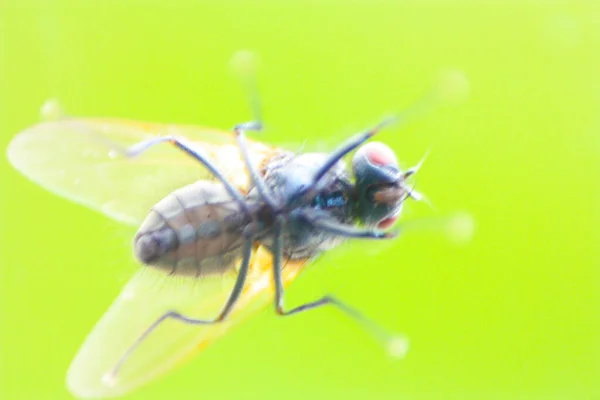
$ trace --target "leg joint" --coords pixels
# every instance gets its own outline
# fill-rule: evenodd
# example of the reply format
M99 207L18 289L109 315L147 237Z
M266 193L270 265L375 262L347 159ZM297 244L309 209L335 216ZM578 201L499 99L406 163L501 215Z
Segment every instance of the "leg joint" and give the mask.
M240 131L260 131L264 128L262 122L258 121L248 121L250 122L239 123L241 124L236 124L233 128L233 130L237 133Z

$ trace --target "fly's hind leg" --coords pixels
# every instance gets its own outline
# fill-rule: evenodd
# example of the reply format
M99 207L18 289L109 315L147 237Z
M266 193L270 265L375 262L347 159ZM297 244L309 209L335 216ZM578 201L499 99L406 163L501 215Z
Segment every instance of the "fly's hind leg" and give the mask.
M226 319L231 312L243 289L249 268L253 242L252 237L246 237L244 242L242 259L238 274L233 288L225 304L215 319L199 319L188 317L176 311L168 311L162 315L145 330L127 350L114 367L102 379L110 384L115 381L119 372L127 360L149 335L157 329L161 324L167 320L175 320L185 324L196 325L208 325L218 323Z
M404 336L394 335L390 333L375 322L365 316L357 310L335 297L330 295L326 295L318 299L288 310L284 310L284 289L282 276L283 258L283 239L282 235L283 225L283 220L279 218L275 222L274 230L273 255L273 274L275 282L276 295L275 302L275 308L278 315L285 316L289 316L327 305L332 305L356 322L364 329L368 331L372 336L384 345L392 356L403 357L408 349L408 341Z

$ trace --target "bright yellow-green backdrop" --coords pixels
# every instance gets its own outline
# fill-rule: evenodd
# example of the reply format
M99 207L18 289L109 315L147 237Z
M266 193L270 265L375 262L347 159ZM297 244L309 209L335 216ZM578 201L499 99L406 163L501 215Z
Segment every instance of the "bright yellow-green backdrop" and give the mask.
M69 114L192 123L227 128L250 117L243 93L226 67L233 52L252 48L261 57L260 84L268 130L261 139L297 149L305 139L309 149L327 149L351 133L408 104L430 86L439 72L452 67L467 74L471 96L462 104L432 112L405 129L393 128L380 135L406 164L415 164L429 147L431 153L419 175L419 185L441 214L464 209L474 216L477 229L471 245L457 247L437 232L405 236L391 246L350 245L325 257L290 290L287 304L295 304L331 290L385 325L411 337L411 349L405 361L393 361L365 334L334 310L325 309L282 321L268 311L223 339L181 369L131 395L129 399L275 399L600 399L600 187L600 3L593 1L494 1L400 1L206 2L191 0L133 1L57 1L3 0L0 4L0 147L5 148L14 134L37 121L39 107L47 98L58 97ZM68 399L64 373L81 342L133 272L129 243L131 232L104 217L48 193L23 178L4 161L0 161L1 193L0 297L1 301L0 399ZM437 214L424 204L413 204L405 211L411 220Z

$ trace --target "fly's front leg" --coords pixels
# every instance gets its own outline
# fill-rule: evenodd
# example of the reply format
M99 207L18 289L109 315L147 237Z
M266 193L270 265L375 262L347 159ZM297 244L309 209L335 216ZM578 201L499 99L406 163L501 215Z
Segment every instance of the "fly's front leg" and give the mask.
M313 178L315 184L341 159L350 152L377 134L384 128L397 120L397 117L389 117L370 129L355 135L348 139L332 152L327 159L319 169Z
M283 258L283 220L279 217L275 222L274 227L273 258L273 273L276 292L275 305L277 314L283 316L289 316L320 307L326 305L331 305L335 307L353 320L385 346L391 355L397 357L403 357L408 349L408 341L405 336L391 334L375 322L365 316L357 310L335 297L330 295L326 295L316 300L304 304L288 310L284 310L284 289L282 276Z
M119 372L128 359L150 334L156 330L162 323L168 320L175 320L185 324L196 325L209 325L221 322L228 317L242 292L246 279L249 268L250 260L252 251L253 241L251 236L247 236L244 241L243 250L243 256L234 286L225 304L215 319L199 319L188 317L176 311L169 311L162 315L145 330L127 350L110 372L109 372L102 378L109 384L115 381Z
M387 231L368 229L363 229L350 225L343 224L331 217L328 213L313 209L297 209L295 215L319 231L326 232L330 234L347 238L383 239L391 239L397 237L399 232L395 230Z
M384 120L374 127L368 130L353 136L347 140L331 153L317 171L313 177L312 183L303 189L304 190L297 195L309 198L315 194L316 194L318 184L321 178L338 162L345 156L353 150L374 136L384 128L397 120L395 117L391 117Z

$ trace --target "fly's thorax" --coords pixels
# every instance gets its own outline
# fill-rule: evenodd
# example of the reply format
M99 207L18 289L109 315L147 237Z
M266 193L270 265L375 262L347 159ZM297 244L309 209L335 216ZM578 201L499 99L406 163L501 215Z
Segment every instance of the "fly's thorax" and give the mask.
M272 165L272 168L267 170L265 177L267 183L271 188L276 197L280 199L290 213L299 208L310 207L325 212L339 222L344 224L353 222L353 198L354 190L344 161L339 161L318 182L313 197L305 198L297 194L313 183L314 176L330 155L323 153L305 153L299 155L289 154L278 163Z
M233 266L234 261L240 257L242 240L241 233L243 226L248 223L247 218L236 202L232 201L222 185L208 181L200 181L175 191L156 204L149 212L134 238L134 253L143 264L163 270L169 274L197 276L222 273Z
M329 155L322 153L307 153L301 154L283 153L273 158L263 168L263 176L267 185L275 197L285 205L285 224L283 233L284 253L292 259L313 257L324 251L339 245L343 240L338 237L314 228L307 222L301 218L296 218L296 211L305 208L314 208L324 213L328 217L345 224L353 222L352 212L353 208L352 201L353 188L344 162L339 162L325 174L319 182L314 196L307 199L297 195L303 189L312 184L314 175L327 159ZM271 234L260 238L261 243L270 249L272 242ZM259 200L256 190L251 190L248 197L249 202L255 202Z
M271 189L275 196L289 209L305 205L307 201L313 200L301 198L298 194L313 183L313 178L317 171L323 164L329 155L322 153L305 153L297 155L292 153L284 153L279 157L274 159L265 166L264 171L264 177L267 184ZM325 176L322 177L317 184L316 191L319 193L330 190L337 180L349 181L348 173L344 162L340 161L330 169Z

